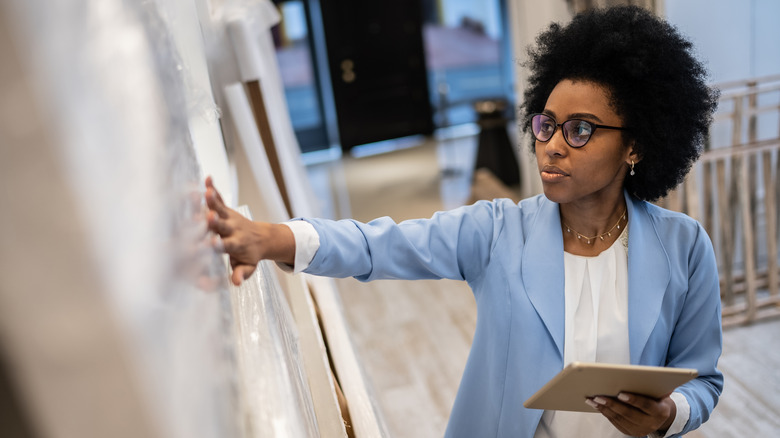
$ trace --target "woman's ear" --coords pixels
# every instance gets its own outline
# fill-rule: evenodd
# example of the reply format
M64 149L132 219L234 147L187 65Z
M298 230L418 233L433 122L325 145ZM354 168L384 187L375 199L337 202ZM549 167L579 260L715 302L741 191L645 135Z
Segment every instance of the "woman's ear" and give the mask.
M632 140L628 148L629 152L626 162L629 166L633 164L635 164L641 161L641 157L636 150L635 146L635 142L636 141Z

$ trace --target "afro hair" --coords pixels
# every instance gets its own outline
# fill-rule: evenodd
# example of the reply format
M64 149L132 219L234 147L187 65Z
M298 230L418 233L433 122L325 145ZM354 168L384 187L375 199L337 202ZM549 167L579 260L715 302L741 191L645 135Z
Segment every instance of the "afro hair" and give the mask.
M590 81L605 86L610 93L611 104L630 130L623 133L626 144L634 142L635 151L642 160L635 165L636 174L625 179L625 187L629 193L642 200L653 201L664 196L681 182L699 156L716 108L719 92L706 85L707 71L693 55L693 45L671 25L644 9L633 6L593 9L578 15L565 27L555 23L537 37L537 47L529 49L529 81L520 110L522 131L529 132L530 114L542 112L553 88L563 79Z

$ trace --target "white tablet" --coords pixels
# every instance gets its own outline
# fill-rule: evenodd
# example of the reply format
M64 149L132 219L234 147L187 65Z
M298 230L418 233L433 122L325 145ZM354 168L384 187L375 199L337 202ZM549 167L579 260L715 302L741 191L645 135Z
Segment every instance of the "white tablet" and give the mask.
M660 399L671 393L680 385L697 377L698 372L694 369L595 363L572 362L548 382L538 391L524 402L525 408L552 410L591 412L598 412L585 403L585 398L601 395L615 397L621 392L628 392Z

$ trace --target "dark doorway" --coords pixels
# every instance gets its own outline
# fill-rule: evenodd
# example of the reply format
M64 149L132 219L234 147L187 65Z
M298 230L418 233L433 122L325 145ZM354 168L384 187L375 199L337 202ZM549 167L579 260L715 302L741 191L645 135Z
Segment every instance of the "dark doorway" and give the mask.
M340 0L320 2L328 57L328 61L341 146L344 152L357 145L418 134L431 134L434 129L429 93L422 33L423 25L421 0L370 1L362 0Z
M281 18L280 24L272 28L276 54L279 65L290 117L302 153L327 149L330 145L320 83L316 80L318 74L315 53L314 40L310 30L310 14L307 0L274 0L279 10Z

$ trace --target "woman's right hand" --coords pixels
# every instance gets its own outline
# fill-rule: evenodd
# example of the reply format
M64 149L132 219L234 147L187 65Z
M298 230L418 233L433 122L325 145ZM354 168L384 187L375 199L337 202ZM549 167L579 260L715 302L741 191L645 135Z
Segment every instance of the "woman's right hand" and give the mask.
M293 265L295 256L295 241L291 230L285 225L251 221L236 211L226 206L220 195L213 185L212 177L207 177L205 182L206 188L205 199L209 210L207 220L209 230L218 235L214 246L219 250L229 255L231 267L234 269L231 278L233 284L240 285L242 281L250 277L256 268L260 260L269 259Z

